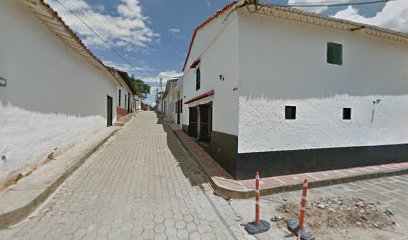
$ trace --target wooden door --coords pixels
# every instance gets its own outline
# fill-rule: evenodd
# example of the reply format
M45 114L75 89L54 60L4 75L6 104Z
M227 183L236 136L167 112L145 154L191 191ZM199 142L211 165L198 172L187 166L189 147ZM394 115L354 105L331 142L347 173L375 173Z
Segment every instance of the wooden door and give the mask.
M198 133L197 131L198 123L198 114L197 107L190 107L189 110L189 136L193 137L197 137Z
M180 120L181 108L182 108L181 104L181 100L180 100L178 101L177 102L177 124L180 125Z
M108 94L107 99L107 127L112 126L113 116L113 101L112 96L111 98Z

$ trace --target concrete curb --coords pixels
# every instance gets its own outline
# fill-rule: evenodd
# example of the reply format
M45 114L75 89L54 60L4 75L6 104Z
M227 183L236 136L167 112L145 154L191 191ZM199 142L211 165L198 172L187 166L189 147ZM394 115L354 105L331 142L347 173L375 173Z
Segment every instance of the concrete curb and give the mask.
M201 162L190 150L171 127L172 126L168 126L186 150L199 165L200 169L205 173L207 179L210 183L215 193L227 199L246 199L255 197L255 188L249 188L242 186L240 187L245 189L234 189L230 187L224 185L217 180L218 177L212 176L206 168ZM391 170L379 172L374 172L342 177L340 177L329 179L316 180L310 179L309 184L309 188L314 188L345 183L362 180L366 180L371 179L399 175L408 174L408 168L404 169L396 170ZM301 190L303 187L303 183L298 183L296 184L279 185L275 187L265 188L261 187L260 191L261 195L270 195L276 193L298 190ZM232 180L237 182L237 185L239 185L237 180Z
M224 198L234 198L239 199L246 198L241 196L246 195L246 192L242 192L231 189L224 186L217 181L202 164L187 147L185 144L179 137L171 127L167 124L166 124L168 128L169 128L179 141L192 158L197 162L200 169L204 172L205 172L205 176L204 176L210 183L213 189L216 194L221 196ZM254 193L255 195L255 191L253 191Z
M136 116L137 112L134 112L130 113L123 117L117 120L113 125L113 126L117 126L121 127L124 126L132 119Z
M94 153L120 129L119 127L110 127L97 134L84 143L80 144L42 167L30 175L24 178L14 185L0 193L0 229L6 228L19 222L25 218L35 210L40 205L73 173Z

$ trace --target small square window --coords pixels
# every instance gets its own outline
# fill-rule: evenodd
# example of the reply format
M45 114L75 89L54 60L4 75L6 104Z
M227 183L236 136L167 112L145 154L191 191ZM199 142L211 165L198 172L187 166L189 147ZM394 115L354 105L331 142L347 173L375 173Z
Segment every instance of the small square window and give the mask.
M296 119L296 106L285 106L285 119Z
M343 59L342 46L341 44L329 42L328 44L327 42L327 63L339 65L342 65Z
M343 120L351 120L351 108L343 108Z

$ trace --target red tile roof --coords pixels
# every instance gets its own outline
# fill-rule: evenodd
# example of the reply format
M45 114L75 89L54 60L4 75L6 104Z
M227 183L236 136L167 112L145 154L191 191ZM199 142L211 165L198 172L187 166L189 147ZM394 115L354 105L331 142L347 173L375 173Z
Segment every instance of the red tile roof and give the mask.
M193 34L192 38L187 55L183 68L183 72L185 68L190 55L190 54L197 32L202 28L215 19L226 11L232 7L237 3L235 1L227 5L223 8L217 11L214 15L209 18L196 28Z

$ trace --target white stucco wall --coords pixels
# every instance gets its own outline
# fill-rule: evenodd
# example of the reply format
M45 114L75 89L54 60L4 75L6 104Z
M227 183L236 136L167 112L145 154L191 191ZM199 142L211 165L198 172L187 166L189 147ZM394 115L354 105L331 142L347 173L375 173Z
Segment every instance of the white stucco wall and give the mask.
M135 105L135 109L136 111L141 109L141 100L139 96L138 95L134 95Z
M244 10L240 10L239 21L240 94L239 101L239 153L300 149L396 144L408 143L408 59L408 46L392 42L366 37L357 32L348 32L287 21L266 16L250 15ZM326 62L326 52L327 42L335 42L343 45L343 66L331 65ZM297 105L297 120L285 120L285 105ZM342 120L342 108L352 108L352 120ZM372 104L375 99L381 99L380 104Z
M120 86L117 86L117 95L119 94L119 90L121 90L121 94L120 103L119 105L119 96L116 97L118 98L115 104L115 106L125 109L128 109L128 103L127 99L129 96L130 90L128 90L128 88ZM130 98L132 101L132 94L130 94ZM124 97L127 96L126 98Z
M115 80L108 77L83 58L70 49L35 17L12 0L0 1L0 76L6 78L8 83L6 88L0 86L0 99L3 104L11 103L13 105L29 110L47 113L61 113L78 116L99 115L106 118L107 104L107 94L113 98L113 107L115 107L117 102ZM113 118L116 119L116 112L113 108Z
M171 118L174 123L177 123L177 117L176 108L177 102L178 100L177 95L179 92L179 91L175 89L175 87L176 83L173 83L168 94L169 104L169 110L166 115Z
M183 103L208 91L215 90L214 96L209 99L203 99L201 103L211 100L213 100L213 130L216 131L236 135L238 134L238 92L233 89L238 87L238 60L238 40L237 42L238 31L237 18L235 13L231 14L224 23L224 21L229 11L227 11L198 31L190 55L189 61L187 62L183 77ZM201 61L199 65L201 73L201 88L196 92L196 76L195 69L190 69L191 63L200 57ZM200 102L194 102L190 104L183 104L183 112L182 121L184 125L189 125L189 107L200 104ZM219 75L223 75L225 80L220 82Z

